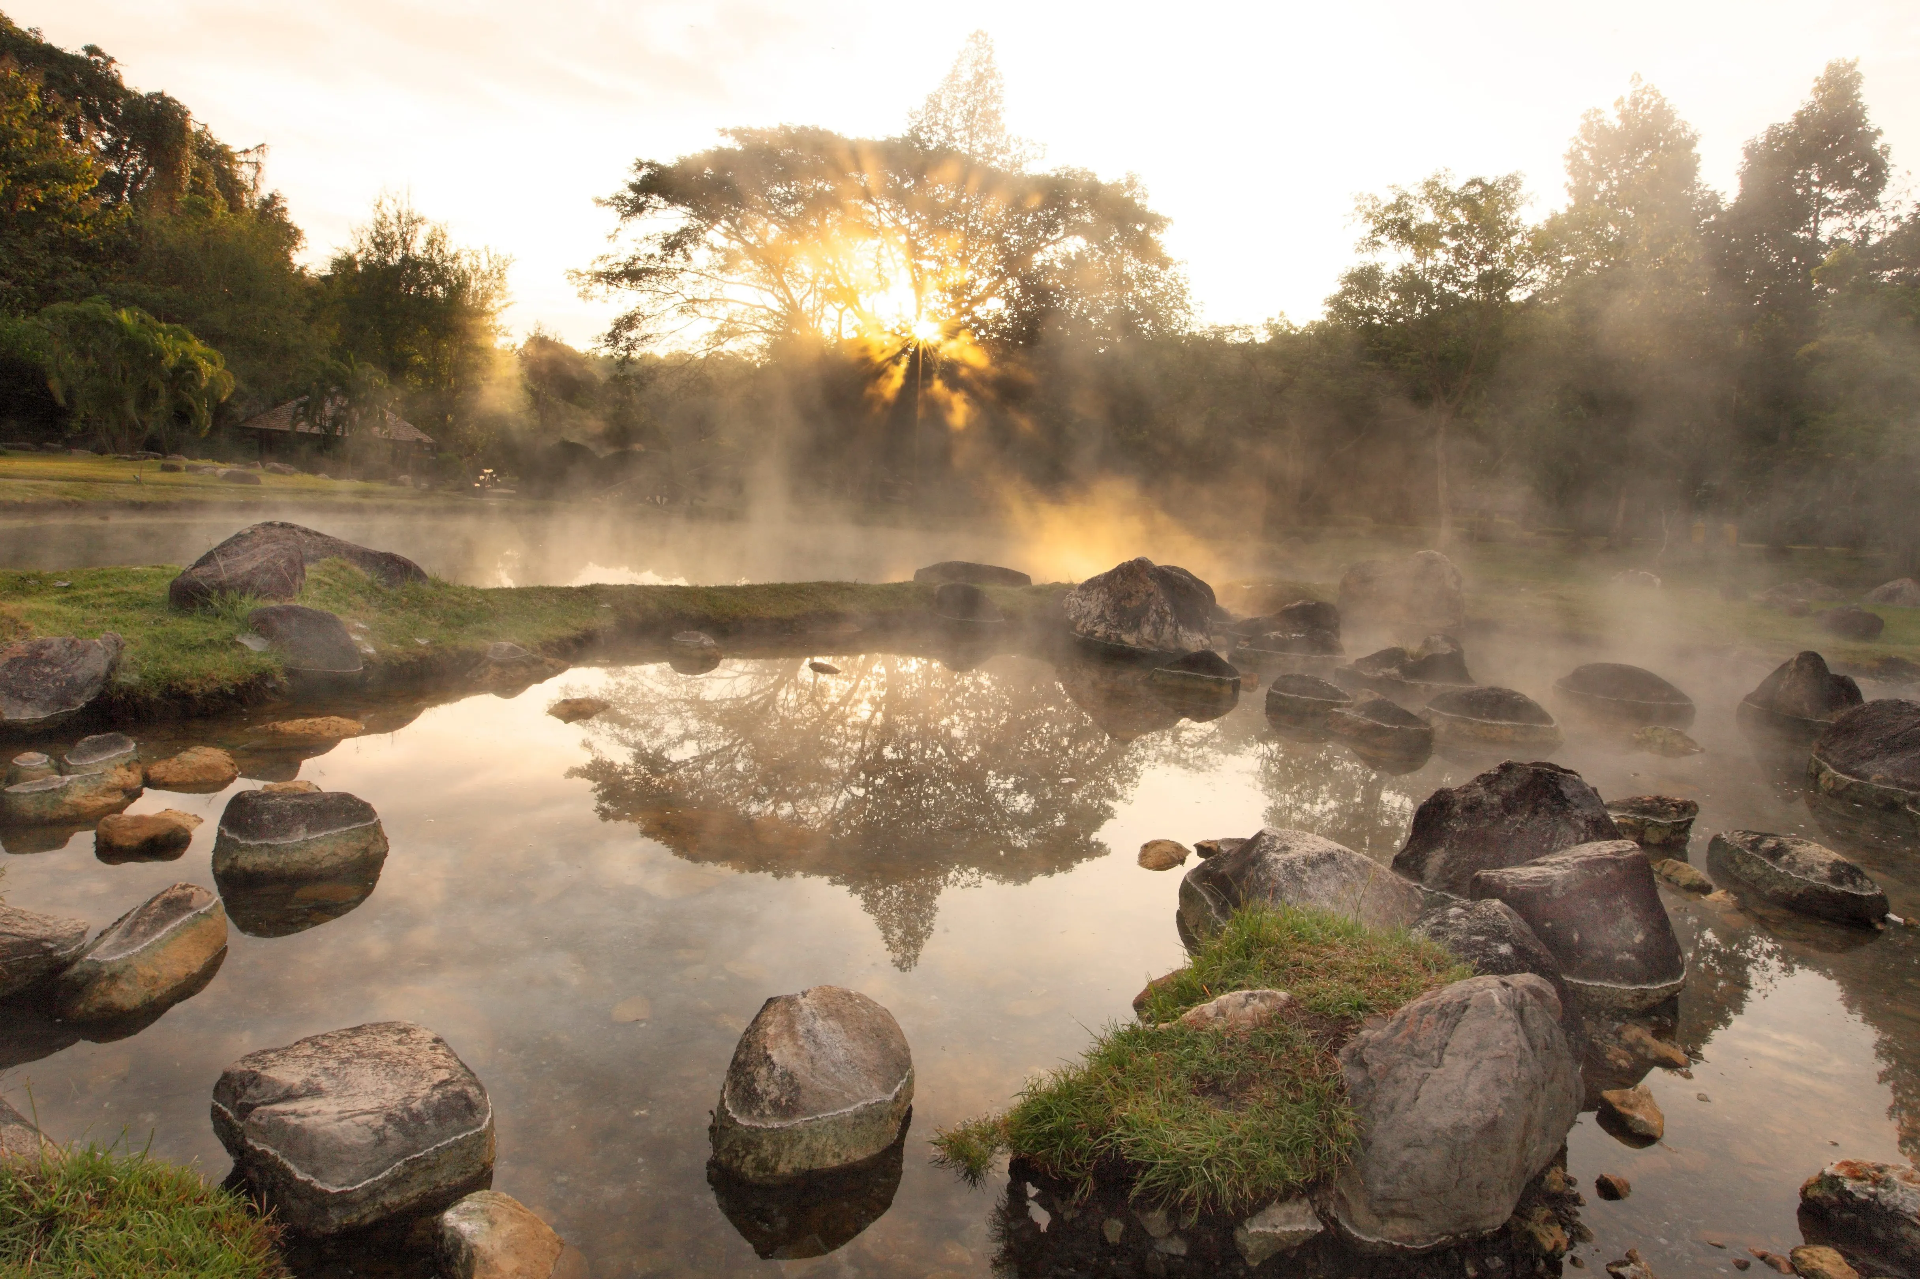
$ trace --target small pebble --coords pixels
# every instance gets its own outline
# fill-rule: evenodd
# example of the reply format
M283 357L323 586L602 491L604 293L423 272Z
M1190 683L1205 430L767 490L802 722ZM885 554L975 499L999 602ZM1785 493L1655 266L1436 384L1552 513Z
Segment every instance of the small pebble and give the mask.
M1595 1189L1601 1199L1609 1201L1623 1200L1631 1194L1631 1185L1627 1178L1612 1174L1601 1174L1596 1178Z
M1743 1271L1749 1269L1752 1263L1748 1258L1734 1258L1732 1262L1733 1266L1738 1270Z
M1710 1103L1711 1101L1710 1097L1703 1092L1701 1092L1696 1094L1696 1098L1699 1102Z
M812 659L808 664L809 669L820 675L841 675L840 669L827 662Z

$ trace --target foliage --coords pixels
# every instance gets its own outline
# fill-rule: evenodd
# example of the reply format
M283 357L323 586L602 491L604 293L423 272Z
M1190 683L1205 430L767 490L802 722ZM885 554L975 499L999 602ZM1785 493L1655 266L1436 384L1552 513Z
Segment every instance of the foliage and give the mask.
M977 1181L1000 1149L1031 1160L1052 1176L1081 1183L1125 1177L1139 1199L1192 1211L1242 1210L1325 1179L1341 1166L1357 1135L1334 1050L1367 1016L1389 1013L1414 997L1469 974L1439 947L1398 934L1373 933L1350 920L1313 910L1244 908L1179 971L1153 990L1139 1024L1107 1026L1082 1060L1030 1083L1010 1111L944 1132L935 1139L937 1159ZM1238 989L1284 989L1298 1001L1298 1010L1250 1031L1197 1030L1178 1024L1181 1012Z
M75 429L93 431L112 452L127 452L142 448L149 435L157 436L163 452L171 451L184 425L195 435L205 435L211 424L213 407L230 394L234 383L219 353L204 345L182 326L161 323L137 308L116 308L98 297L83 303L59 303L45 309L39 317L49 335L48 383L57 399L72 411Z
M200 1279L281 1279L288 1274L278 1253L279 1229L239 1195L208 1183L191 1168L167 1164L142 1152L86 1147L66 1150L34 1161L0 1162L0 1279L116 1279L131 1275L190 1275Z

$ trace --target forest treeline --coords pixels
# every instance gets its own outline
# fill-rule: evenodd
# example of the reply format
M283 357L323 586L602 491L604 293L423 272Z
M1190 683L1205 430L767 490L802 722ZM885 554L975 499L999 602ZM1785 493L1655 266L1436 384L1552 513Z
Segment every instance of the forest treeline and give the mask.
M510 344L501 329L508 260L460 245L404 200L386 198L319 270L298 265L303 236L260 176L261 153L221 143L166 94L134 92L100 49L67 53L0 17L0 429L75 432L117 447L222 431L297 395L340 432L389 407L434 436L448 477L494 468L530 490L625 502L732 507L776 485L791 497L968 511L1021 494L1055 495L1118 476L1167 511L1216 532L1263 536L1297 525L1374 521L1487 529L1489 516L1613 536L1675 536L1693 521L1738 522L1748 540L1878 546L1920 561L1920 217L1865 106L1856 63L1828 64L1797 111L1746 143L1730 198L1702 182L1697 134L1650 84L1579 120L1565 157L1564 196L1541 213L1519 175L1430 176L1357 202L1358 251L1316 320L1203 328L1141 183L1041 165L1037 148L1007 133L990 42L978 34L898 136L866 140L798 126L727 130L707 152L635 162L628 182L604 201L617 236L609 252L575 272L582 293L618 300L621 313L591 352L539 331Z

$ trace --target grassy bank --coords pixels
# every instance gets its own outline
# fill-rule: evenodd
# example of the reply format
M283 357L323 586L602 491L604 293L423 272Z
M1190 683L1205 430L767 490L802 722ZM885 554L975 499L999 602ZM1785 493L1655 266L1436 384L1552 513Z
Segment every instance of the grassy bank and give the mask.
M976 1180L1001 1152L1028 1159L1050 1176L1085 1186L1095 1181L1126 1182L1143 1202L1194 1211L1243 1209L1325 1179L1340 1167L1355 1141L1354 1115L1347 1103L1335 1052L1366 1017L1391 1012L1420 994L1470 974L1440 948L1403 935L1369 931L1350 921L1316 911L1245 908L1177 974L1154 985L1139 1024L1113 1024L1100 1033L1082 1060L1030 1083L1010 1110L939 1133L934 1142L938 1160ZM1247 989L1284 989L1297 1001L1288 1016L1249 1031L1193 1030L1175 1021L1182 1013L1228 991Z
M396 504L415 509L471 505L471 500L462 494L422 491L377 481L325 480L306 474L288 476L259 472L259 485L241 484L221 479L219 475L160 471L157 461L128 461L105 456L0 452L0 515L20 515L48 509L95 506L158 510L193 504L233 507L256 503L334 505Z
M288 1273L279 1260L277 1228L254 1213L246 1199L208 1183L194 1170L133 1154L85 1148L18 1162L0 1162L0 1279L114 1279L142 1275L178 1275L206 1279L282 1279Z

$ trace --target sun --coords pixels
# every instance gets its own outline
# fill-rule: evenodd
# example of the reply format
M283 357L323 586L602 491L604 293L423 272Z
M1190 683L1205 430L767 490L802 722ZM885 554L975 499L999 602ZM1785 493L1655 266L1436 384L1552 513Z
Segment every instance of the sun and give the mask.
M910 327L910 331L913 338L920 342L931 342L941 337L942 327L936 320L922 318L913 322Z

